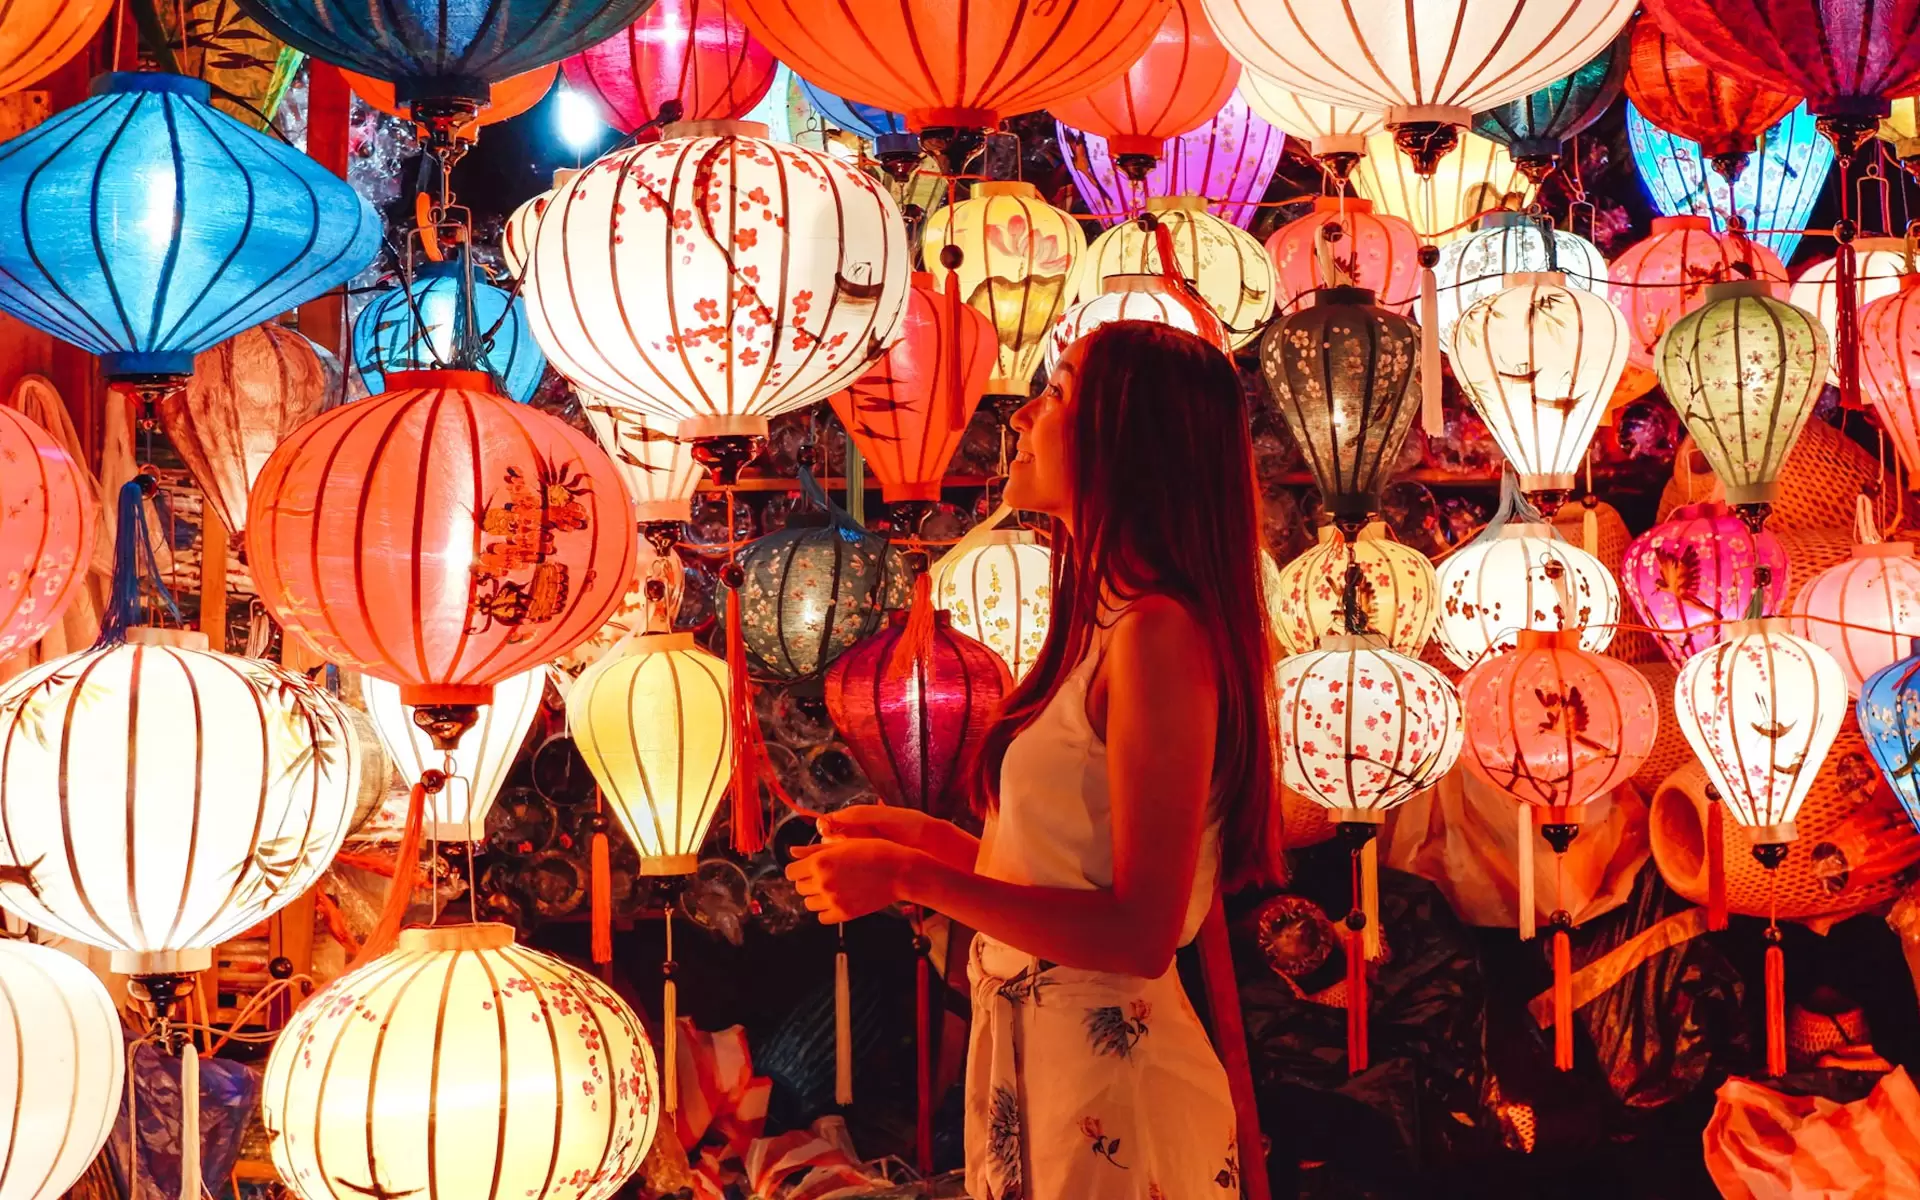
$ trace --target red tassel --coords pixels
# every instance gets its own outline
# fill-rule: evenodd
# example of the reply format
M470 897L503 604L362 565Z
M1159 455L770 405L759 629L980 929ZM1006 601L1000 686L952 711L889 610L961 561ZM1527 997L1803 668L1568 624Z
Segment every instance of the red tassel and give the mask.
M931 961L925 952L918 954L918 968L916 974L916 1167L923 1177L932 1175L932 1070L930 1056Z
M1570 957L1570 939L1567 929L1563 926L1556 929L1553 935L1552 955L1553 977L1554 1045L1555 1067L1562 1071L1570 1071L1574 1065L1572 985Z
M1154 228L1155 243L1162 265L1161 273L1171 296L1187 310L1195 321L1201 336L1227 353L1231 354L1231 345L1225 323L1179 270L1171 232L1165 222L1161 220Z
M423 784L415 783L410 790L409 803L400 843L396 852L395 867L379 919L348 969L377 958L391 950L404 923L418 873L427 791Z
M1708 905L1707 926L1710 931L1724 931L1728 926L1725 857L1723 804L1718 798L1710 799L1706 836L1708 867Z
M1346 941L1347 967L1346 1009L1347 1047L1350 1074L1356 1075L1365 1071L1369 1064L1368 1033L1368 986L1362 936L1356 932L1349 935Z
M928 671L936 628L935 607L931 598L931 571L921 573L915 582L908 618L901 636L890 652L885 669L887 680L898 679L918 672L924 676Z
M1773 1078L1786 1074L1788 1068L1784 990L1784 954L1781 946L1775 942L1767 947L1765 954L1765 990L1767 1057L1767 1074ZM1771 936L1777 936L1777 930L1769 930Z
M1836 332L1835 358L1842 408L1858 410L1862 408L1858 379L1857 259L1854 247L1849 239L1838 243L1835 254Z
M738 853L751 856L761 851L765 846L764 823L759 794L761 744L748 674L741 620L741 599L737 589L729 598L726 639L730 686L730 713L735 755L732 789L732 847Z
M612 963L611 918L611 883L609 839L605 831L597 831L591 837L591 869L590 892L591 914L591 961L599 966Z

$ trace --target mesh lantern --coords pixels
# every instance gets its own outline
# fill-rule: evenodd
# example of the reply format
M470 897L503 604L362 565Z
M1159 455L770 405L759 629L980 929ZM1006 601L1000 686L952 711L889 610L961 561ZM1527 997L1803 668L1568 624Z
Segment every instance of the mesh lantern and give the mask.
M631 407L588 393L580 397L581 406L598 441L613 462L635 506L635 516L642 526L658 523L679 523L691 520L693 498L705 471L693 456L691 445L675 437L673 428Z
M657 119L662 105L671 100L681 104L681 120L733 120L745 117L772 88L777 66L773 55L747 32L731 0L654 0L630 26L566 59L562 65L569 85L591 99L607 123L628 134Z
M1663 215L1702 217L1717 231L1752 230L1751 239L1784 261L1792 258L1826 185L1834 163L1833 147L1821 136L1803 103L1762 133L1757 151L1731 182L1712 168L1700 144L1655 128L1630 101L1625 108L1628 142L1635 170L1656 210Z
M57 438L11 406L0 405L0 484L0 660L29 648L54 627L85 581L92 560L96 523L96 501L85 469Z
M1443 351L1451 348L1454 330L1462 314L1474 304L1507 288L1507 276L1527 273L1558 272L1562 288L1604 292L1608 279L1608 264L1596 246L1583 236L1556 229L1535 215L1503 211L1482 215L1471 232L1443 247L1435 267L1438 338Z
M1627 318L1632 333L1631 362L1653 370L1656 365L1655 348L1670 327L1706 301L1708 288L1715 284L1748 280L1763 281L1775 295L1785 293L1786 272L1775 253L1740 234L1717 234L1703 216L1655 217L1649 237L1633 245L1615 259L1609 270L1611 300Z
M1730 181L1741 175L1762 134L1793 110L1800 98L1790 90L1776 90L1742 76L1708 66L1667 33L1653 16L1643 12L1630 23L1628 59L1624 90L1638 113L1664 132L1692 141L1723 178Z
M470 352L474 368L490 373L502 393L521 403L531 399L545 375L546 361L530 330L524 301L487 281L481 268L462 253L443 261L422 261L413 268L411 280L400 279L371 298L354 323L352 338L353 362L371 394L387 390L387 375L401 372L445 369Z
M1521 97L1475 113L1473 131L1506 146L1520 169L1538 185L1559 166L1563 143L1596 122L1619 94L1629 58L1625 36L1617 38L1585 65Z
M1120 76L1099 87L1057 101L1048 107L1056 119L1074 128L1104 138L1122 171L1134 179L1143 179L1157 163L1168 140L1203 125L1217 114L1236 85L1242 69L1216 38L1198 0L1172 0L1160 26L1139 57Z
M1330 525L1322 527L1316 544L1268 576L1269 606L1275 632L1287 654L1305 653L1318 647L1326 634L1344 632L1345 596L1351 565L1360 567L1355 600L1368 628L1381 635L1396 653L1417 657L1428 643L1436 617L1437 582L1431 562L1421 551L1390 539L1384 523L1371 522L1351 541Z
M1203 338L1207 336L1193 310L1170 292L1164 276L1157 274L1118 274L1105 277L1102 294L1075 304L1061 318L1050 336L1046 361L1050 371L1071 345L1100 326L1114 321L1129 320L1168 325Z
M1029 529L995 530L988 521L977 537L971 534L934 564L931 575L934 604L949 616L952 628L988 646L1007 664L1016 682L1031 668L1044 644L1051 617L1051 553Z
M1305 142L1310 155L1342 192L1355 165L1367 151L1369 137L1385 129L1384 117L1377 111L1348 108L1303 96L1251 69L1243 72L1240 87L1255 113L1280 130Z
M892 340L907 302L909 266L905 229L896 205L876 179L834 157L765 139L766 127L742 122L669 126L669 139L607 154L554 192L534 229L524 288L532 330L552 365L575 385L673 423L683 439L766 435L768 418L825 398L860 376Z
M1853 243L1856 262L1854 269L1854 312L1861 314L1870 302L1899 293L1904 279L1914 273L1904 238L1858 238ZM1786 294L1787 302L1817 316L1831 346L1837 346L1840 333L1839 299L1836 258L1826 257L1803 266ZM1830 359L1825 382L1838 387L1841 383L1837 361Z
M921 255L929 263L941 262L944 249L957 246L962 256L955 270L962 297L992 322L997 334L998 358L986 386L988 394L1026 397L1055 322L1069 304L1088 247L1077 220L1045 202L1031 183L991 181L976 184L971 198L947 206L924 223Z
M1163 265L1156 235L1136 221L1107 228L1088 248L1084 267L1079 276L1077 300L1084 302L1100 295L1105 280L1116 275L1177 271L1223 322L1234 349L1252 343L1274 310L1274 265L1259 241L1239 227L1208 213L1206 201L1197 195L1149 199L1146 208L1170 234L1176 262Z
M1725 624L1747 615L1758 591L1761 614L1779 613L1788 598L1789 564L1787 552L1770 530L1755 530L1721 504L1685 505L1629 543L1621 566L1621 582L1640 620L1655 629L1654 640L1670 663L1677 667L1720 640Z
M1368 200L1346 196L1314 198L1312 211L1277 229L1264 244L1276 270L1276 307L1283 313L1291 312L1320 288L1348 285L1373 291L1380 306L1407 317L1419 292L1419 237L1407 222L1398 217L1376 213Z
M1521 631L1580 629L1580 648L1597 654L1611 643L1620 614L1619 586L1602 562L1579 547L1560 539L1551 525L1518 521L1505 524L1450 554L1436 569L1440 610L1435 634L1442 651L1454 665L1466 671L1486 656L1512 650Z
M1857 698L1856 713L1861 733L1880 771L1916 829L1920 829L1920 645L1909 645L1908 656L1881 669L1865 681Z
M0 96L32 86L63 65L93 40L115 7L113 0L70 0L64 3L14 3L0 10Z
M1904 275L1896 292L1864 305L1859 313L1861 386L1864 397L1874 409L1910 476L1920 476L1920 275Z
M67 1195L92 1163L113 1128L120 1109L127 1057L119 1014L105 987L84 962L53 948L10 938L0 941L0 1031L8 1034L0 1043L0 1118L7 1133L0 1137L0 1195L10 1200L48 1200Z
M1870 507L1860 522L1850 557L1811 576L1799 589L1790 626L1792 633L1829 651L1842 670L1849 693L1857 697L1866 678L1905 657L1914 638L1920 637L1920 560L1916 560L1912 541L1883 542L1872 524Z
M1422 177L1398 150L1392 132L1381 132L1369 136L1351 177L1352 188L1381 212L1406 220L1427 244L1442 246L1467 234L1475 217L1504 208L1525 209L1537 189L1517 167L1505 147L1473 133L1463 134L1457 147L1438 160L1431 177Z
M541 707L548 669L542 666L497 683L490 703L479 706L474 725L451 752L436 748L428 731L415 724L397 685L369 676L362 679L367 711L381 744L408 788L418 783L425 772L446 770L450 781L427 799L426 830L434 840L450 842L479 842L485 838L488 815ZM449 756L454 766L447 770Z
M1159 159L1143 180L1135 181L1118 168L1115 149L1102 136L1082 133L1056 121L1056 135L1076 190L1104 226L1131 218L1143 209L1148 198L1192 193L1209 197L1210 211L1244 228L1250 224L1284 153L1286 134L1255 113L1237 88L1207 123L1167 141Z
M608 1200L641 1166L657 1128L662 1097L653 1051L638 1017L606 983L560 959L516 945L509 925L473 924L404 930L395 950L338 978L303 1004L275 1042L261 1084L261 1109L277 1173L300 1200L351 1200L382 1196L448 1200L504 1194L536 1200Z
M1769 295L1761 282L1740 282L1709 285L1702 306L1678 318L1656 347L1657 370L1662 386L1701 452L1726 488L1727 502L1754 523L1762 521L1778 490L1777 480L1789 449L1810 417L1825 380L1828 357L1827 336L1814 315Z

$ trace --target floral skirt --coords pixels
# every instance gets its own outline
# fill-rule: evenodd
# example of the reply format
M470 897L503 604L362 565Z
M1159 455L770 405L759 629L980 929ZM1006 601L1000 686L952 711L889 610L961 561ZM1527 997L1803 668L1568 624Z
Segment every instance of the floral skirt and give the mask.
M1155 980L1057 966L977 935L970 962L973 1010L966 1093L966 1169L969 1194L975 1200L1230 1200L1241 1195L1235 1117L1225 1072L1173 969Z

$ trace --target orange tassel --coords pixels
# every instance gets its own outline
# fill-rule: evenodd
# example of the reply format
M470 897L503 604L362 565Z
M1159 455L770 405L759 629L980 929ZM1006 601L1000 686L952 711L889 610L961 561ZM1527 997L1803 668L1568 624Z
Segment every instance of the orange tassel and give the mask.
M1765 987L1767 1062L1767 1074L1772 1077L1785 1075L1788 1069L1784 989L1784 951L1777 941L1767 947L1765 954ZM1770 934L1777 936L1777 930L1770 930Z
M1565 927L1555 929L1553 937L1552 955L1553 973L1554 1051L1556 1068L1563 1071L1571 1070L1574 1065L1572 985L1570 957L1570 937Z
M1706 834L1708 862L1708 905L1707 926L1710 931L1724 931L1728 926L1724 834L1723 804L1717 797L1709 801L1708 827Z
M592 834L590 895L591 911L591 961L598 965L611 964L613 955L611 936L611 882L609 838L606 832L599 831Z
M391 950L404 923L418 874L427 790L421 783L415 783L411 789L406 817L394 865L394 871L379 919L349 969L377 958Z
M1363 936L1354 932L1346 939L1347 971L1346 1007L1347 1047L1350 1075L1356 1075L1365 1071L1369 1064L1368 1031L1368 988Z
M746 663L746 654L741 622L741 597L736 590L729 598L726 639L730 686L730 711L735 757L732 785L732 848L742 855L758 854L765 846L764 823L759 792L761 746Z
M933 642L936 629L935 607L931 598L931 571L921 573L915 582L908 618L901 637L890 653L886 667L887 679L893 680L916 673L925 674L931 659Z
M1423 264L1420 269L1420 284L1419 299L1421 408L1423 431L1431 438L1442 438L1446 432L1442 395L1442 356L1438 341L1437 276L1432 266Z

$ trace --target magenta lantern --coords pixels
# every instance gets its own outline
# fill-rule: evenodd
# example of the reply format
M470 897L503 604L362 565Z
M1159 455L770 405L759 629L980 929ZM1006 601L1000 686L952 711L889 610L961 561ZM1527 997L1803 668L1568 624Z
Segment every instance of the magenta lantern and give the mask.
M1721 640L1721 628L1708 623L1739 620L1747 615L1756 586L1763 587L1762 611L1766 616L1778 612L1788 597L1789 569L1787 553L1770 531L1752 532L1738 515L1719 503L1682 506L1627 546L1620 572L1622 585L1641 620L1658 631L1654 638L1670 662L1677 666Z
M1141 183L1122 174L1106 139L1056 123L1059 143L1075 186L1087 208L1107 227L1143 209L1148 199L1193 193L1209 198L1211 213L1245 228L1251 223L1282 156L1285 134L1253 113L1236 87L1214 119L1191 132L1169 140L1162 158Z

